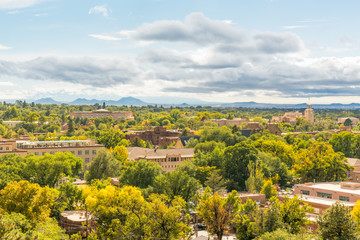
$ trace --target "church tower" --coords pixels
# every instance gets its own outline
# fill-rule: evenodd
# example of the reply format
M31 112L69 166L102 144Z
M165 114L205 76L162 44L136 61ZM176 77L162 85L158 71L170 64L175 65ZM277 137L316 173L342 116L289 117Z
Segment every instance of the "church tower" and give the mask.
M307 108L305 109L304 116L305 119L312 123L314 123L314 109L313 111L312 106L311 104L307 104Z

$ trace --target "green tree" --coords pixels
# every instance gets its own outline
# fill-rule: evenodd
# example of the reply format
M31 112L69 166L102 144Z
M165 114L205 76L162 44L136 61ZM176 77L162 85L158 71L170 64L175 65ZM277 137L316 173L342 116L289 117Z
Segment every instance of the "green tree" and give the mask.
M112 128L110 129L101 131L98 141L100 144L104 144L105 147L109 149L110 148L114 148L118 145L119 145L121 141L123 136L122 132L119 131Z
M186 206L186 202L180 197L176 197L172 200L168 197L164 195L160 195L152 194L149 198L149 231L149 236L164 239L188 239L191 234L191 228L188 224L189 219L189 215L183 213Z
M180 110L176 109L172 109L174 110L171 110L170 114L171 118L172 118L176 121L175 122L180 119L181 115L181 114Z
M314 239L313 236L313 235L301 233L302 234L295 235L290 233L284 229L277 229L276 231L272 232L267 232L260 236L258 240L310 240Z
M85 179L89 182L94 179L105 179L109 177L114 177L120 175L121 163L113 156L114 155L106 150L99 150L96 157L94 159L90 164L89 166L89 170L87 171L85 175Z
M352 145L354 141L354 134L346 131L344 131L337 134L333 134L329 141L329 142L332 146L335 152L341 152L347 157L353 157L352 150Z
M128 185L135 186L141 188L146 188L149 186L153 185L153 183L156 177L161 174L162 170L161 166L155 162L150 162L146 160L141 160L133 162L129 162L125 165L121 174L120 182L126 185Z
M205 182L205 186L208 186L211 190L213 195L216 192L220 191L225 190L226 184L227 186L228 181L223 178L218 172L219 171L213 171L211 175L209 176Z
M155 193L164 194L168 196L173 200L176 196L180 196L187 202L194 198L197 191L201 186L198 180L181 171L175 171L171 172L168 172L163 175L159 175L155 178L153 186Z
M344 123L344 126L352 126L352 122L351 119L347 118Z
M265 194L266 198L266 199L270 199L270 198L278 195L278 192L276 188L273 184L271 180L266 180L268 181L265 181L264 185L263 185L261 190L260 193Z
M92 186L84 190L86 195L87 195L85 203L89 210L91 210L97 219L97 232L100 239L142 239L146 236L149 220L149 205L141 194L141 193L137 188L129 186L119 188L109 185L102 189L98 190Z
M347 240L358 239L357 234L357 224L353 217L352 217L350 213L350 209L339 201L334 204L321 215L318 218L317 223L319 227L318 232L319 236L323 239L340 240Z
M301 200L296 196L292 198L285 197L280 207L280 212L282 217L282 221L285 225L285 228L289 230L290 233L295 234L300 232L301 230L307 223L306 213L312 211L313 209Z
M24 158L16 154L3 154L5 155L0 155L0 189L4 188L8 182L13 181L18 181L22 179L23 175L23 170L26 166L26 162Z
M232 221L234 215L236 211L240 200L237 196L237 192L235 190L225 198L220 197L217 192L213 196L206 192L200 200L199 205L197 210L199 215L203 220L207 227L207 231L212 235L216 235L218 240L222 240L223 235L230 229L230 225Z
M248 240L253 239L255 238L257 234L256 223L256 217L258 212L258 208L256 202L250 199L247 199L245 203L244 203L239 206L239 209L236 214L233 221L235 225L236 231L236 235L237 239L242 240Z
M5 188L0 191L0 208L4 212L9 214L14 213L19 213L24 215L31 223L35 223L45 221L49 216L54 197L51 191L48 187L41 188L38 184L32 184L27 181L20 181L18 182L9 182Z
M259 193L261 190L264 184L264 174L261 168L259 167L257 167L255 162L250 162L248 166L247 166L250 173L250 174L249 178L245 181L246 188L248 192L255 192Z
M124 162L128 160L128 158L129 154L125 146L121 145L120 146L116 146L112 151L114 153L114 157L122 163L126 163Z
M69 137L74 135L74 131L75 131L74 127L74 123L72 118L69 118L68 123L68 129L66 135L69 136Z
M245 190L245 182L248 178L250 174L247 167L250 162L255 162L257 157L257 151L254 146L250 144L245 142L241 142L233 146L227 147L224 152L224 158L225 162L224 167L224 176L230 181L228 186L229 190Z
M32 182L37 183L41 186L47 186L54 187L61 178L67 176L74 177L78 175L82 170L82 164L83 160L70 153L55 152L55 155L50 154L46 154L42 156L27 155L26 158L27 164L23 172L23 178Z
M297 164L294 165L294 169L295 169L302 182L307 182L315 180L324 182L327 181L341 181L347 179L347 173L350 169L350 167L347 163L347 159L345 157L342 153L335 153L330 145L323 142L316 142L310 147L306 149L302 149L296 156L297 160Z

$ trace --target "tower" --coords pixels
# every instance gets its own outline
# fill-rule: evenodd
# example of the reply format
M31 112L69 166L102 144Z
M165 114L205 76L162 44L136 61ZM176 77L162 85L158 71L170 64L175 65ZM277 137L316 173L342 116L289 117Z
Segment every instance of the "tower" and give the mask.
M304 116L305 119L312 123L314 123L314 109L313 111L312 106L311 104L307 104L307 108L305 109Z

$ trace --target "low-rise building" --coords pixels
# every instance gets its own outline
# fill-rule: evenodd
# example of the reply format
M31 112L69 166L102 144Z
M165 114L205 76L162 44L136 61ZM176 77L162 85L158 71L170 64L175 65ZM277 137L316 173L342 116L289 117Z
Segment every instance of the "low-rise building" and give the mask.
M356 126L359 122L359 118L351 117L341 117L343 118L338 118L338 124L344 124L347 119L349 119L351 121L351 125L354 126Z
M129 132L129 133L125 135L125 138L129 140L133 143L137 139L151 142L154 145L161 146L166 145L170 145L177 141L181 133L178 131L170 131L163 127L159 126L152 129L153 130L139 131Z
M3 121L2 123L9 126L10 127L14 127L18 124L23 123L23 121Z
M68 211L63 211L60 215L59 225L64 229L65 229L66 233L70 235L75 234L80 232L81 233L86 231L88 226L88 228L92 229L90 228L95 228L95 218L88 211L84 210L72 210Z
M179 165L188 160L192 160L194 156L194 148L170 149L153 149L137 147L126 147L129 154L129 161L137 161L143 159L157 163L161 166L164 171L172 171L176 169Z
M76 117L83 118L89 118L87 119L96 118L102 118L109 117L111 116L114 120L119 119L124 118L122 119L129 120L134 119L133 113L130 111L111 111L104 109L98 109L100 110L92 111L85 111L71 112L70 115L71 118L78 118Z
M97 150L104 149L104 145L96 144L94 139L84 140L74 140L52 141L34 141L14 140L0 139L0 154L6 154L13 153L18 154L22 156L26 156L28 154L33 154L37 156L41 156L47 153L51 154L55 154L57 152L69 152L73 153L77 157L81 157L84 161L84 168L94 159L97 154Z
M312 183L298 184L294 186L294 194L321 198L324 199L331 199L337 201L351 202L354 203L360 198L360 183L348 182L331 182L327 183Z
M347 158L348 164L350 166L354 168L350 170L348 174L348 181L355 182L356 182L360 183L360 159L354 158Z

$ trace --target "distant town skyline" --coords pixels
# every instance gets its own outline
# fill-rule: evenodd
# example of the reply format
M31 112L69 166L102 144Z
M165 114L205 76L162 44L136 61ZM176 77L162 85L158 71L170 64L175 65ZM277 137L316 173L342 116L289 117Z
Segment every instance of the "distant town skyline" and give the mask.
M276 103L307 103L310 96L310 103L345 103L360 102L360 32L356 30L360 17L357 12L360 6L360 2L355 0L344 1L336 0L299 0L295 1L281 0L230 0L226 1L212 0L176 1L166 0L102 1L68 0L0 0L0 99L36 99L50 97L59 101L72 100L78 98L113 100L128 96L144 99L197 99L209 102L243 102L250 101Z

